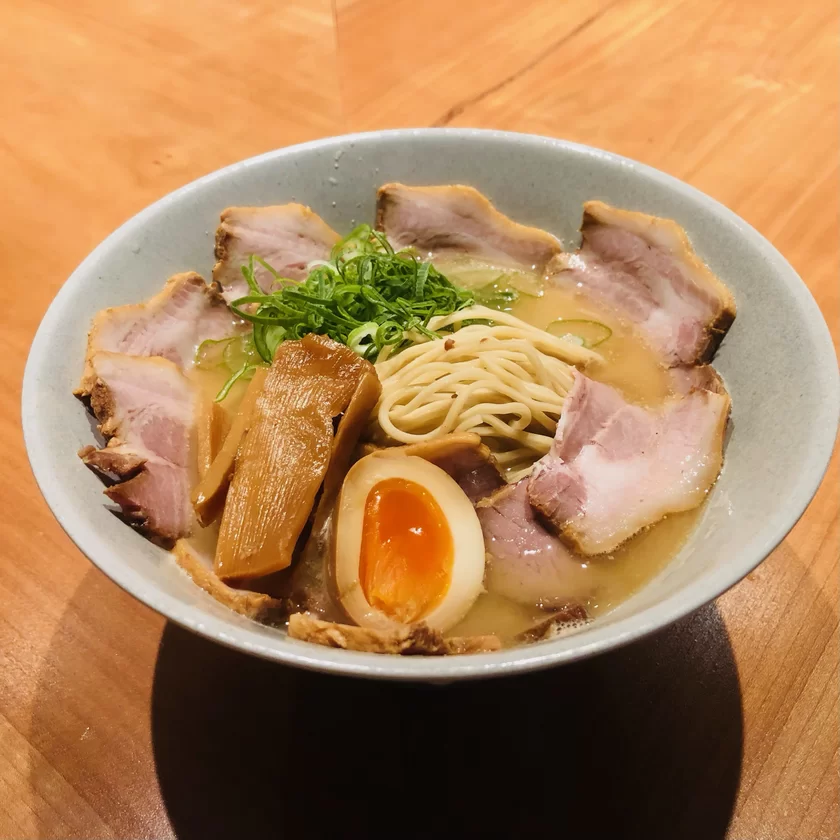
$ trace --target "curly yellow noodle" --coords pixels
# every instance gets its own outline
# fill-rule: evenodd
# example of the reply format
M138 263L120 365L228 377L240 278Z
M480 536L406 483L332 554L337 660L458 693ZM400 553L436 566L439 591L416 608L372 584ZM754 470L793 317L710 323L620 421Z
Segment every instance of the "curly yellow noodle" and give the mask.
M549 450L563 406L563 399L573 383L574 364L584 364L601 358L597 353L538 329L511 315L476 306L431 321L429 327L441 337L434 340L418 334L412 337L416 343L393 356L387 347L375 364L382 384L382 394L374 413L380 432L394 441L407 444L430 440L454 432L473 431L484 437L511 481L528 474L534 461ZM474 319L492 319L493 324L467 324L450 333L441 331Z

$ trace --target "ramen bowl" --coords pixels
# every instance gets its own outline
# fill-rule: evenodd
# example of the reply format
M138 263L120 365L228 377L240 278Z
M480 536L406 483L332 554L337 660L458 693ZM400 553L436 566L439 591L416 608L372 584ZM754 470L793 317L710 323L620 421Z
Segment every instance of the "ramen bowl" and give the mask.
M838 422L838 369L829 331L807 287L773 246L735 214L690 186L649 167L607 152L559 140L504 132L452 129L422 129L378 132L330 138L267 153L207 175L166 196L125 223L90 254L60 289L34 339L25 373L22 406L25 440L34 475L55 517L83 553L119 586L175 623L225 645L281 663L321 671L376 678L440 681L521 673L589 657L651 634L715 599L753 570L783 539L802 514L819 486L832 450ZM481 190L510 218L548 230L569 245L575 241L583 201L597 198L618 206L675 219L688 233L698 254L734 292L739 313L714 362L726 382L734 403L722 472L686 545L661 573L627 600L580 631L549 641L488 653L443 657L398 657L331 649L288 638L283 631L249 621L216 602L183 573L170 555L121 522L107 508L99 479L85 468L76 453L91 438L90 420L72 393L82 370L87 329L92 317L103 307L140 301L157 292L166 276L193 268L209 278L213 261L213 241L220 211L230 205L260 205L296 201L313 207L336 231L373 218L376 188L389 180L413 184L467 183Z

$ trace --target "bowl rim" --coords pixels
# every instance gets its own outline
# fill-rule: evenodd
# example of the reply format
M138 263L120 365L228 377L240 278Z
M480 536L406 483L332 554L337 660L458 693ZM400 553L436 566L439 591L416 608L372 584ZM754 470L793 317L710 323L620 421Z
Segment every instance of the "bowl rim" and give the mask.
M446 127L389 129L331 136L273 150L234 163L193 180L152 203L115 229L83 260L57 292L42 319L32 343L25 368L21 400L23 436L32 471L43 496L59 524L84 555L121 588L174 623L224 645L274 661L311 670L360 677L441 682L522 673L574 661L619 647L666 627L717 598L751 572L783 541L814 497L828 468L840 418L840 375L831 377L821 405L824 420L810 442L816 465L797 485L795 496L774 516L773 525L755 535L736 560L690 582L686 587L638 613L588 630L577 645L557 647L561 640L489 653L450 657L405 657L355 652L317 646L278 634L275 644L268 644L255 631L230 625L196 605L187 605L149 583L138 573L116 560L109 544L92 529L74 520L74 499L57 483L51 481L51 463L39 443L39 431L34 406L39 386L39 373L48 362L52 337L66 305L98 259L110 249L112 240L141 230L147 219L201 187L267 161L373 139L476 138L501 143L553 148L621 166L697 202L732 226L768 261L779 280L785 284L809 318L813 341L822 347L819 358L836 366L836 354L827 324L807 285L769 241L727 207L694 187L655 168L615 153L561 139L500 130Z

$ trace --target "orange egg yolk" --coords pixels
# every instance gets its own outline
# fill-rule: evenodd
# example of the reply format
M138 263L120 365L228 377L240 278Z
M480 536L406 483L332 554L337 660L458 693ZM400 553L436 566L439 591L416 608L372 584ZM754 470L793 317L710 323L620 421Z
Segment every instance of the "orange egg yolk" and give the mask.
M369 604L400 623L409 623L418 621L440 603L447 591L451 577L454 549L451 531L440 505L428 490L418 483L400 478L389 478L379 482L370 491L365 503L359 572L362 589Z

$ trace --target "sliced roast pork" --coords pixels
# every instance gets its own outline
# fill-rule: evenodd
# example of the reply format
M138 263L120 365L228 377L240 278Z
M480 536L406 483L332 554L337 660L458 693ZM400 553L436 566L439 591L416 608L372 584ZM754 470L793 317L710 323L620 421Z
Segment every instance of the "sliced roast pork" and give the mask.
M554 612L517 635L517 641L526 642L533 642L554 639L584 627L590 621L586 608L580 604L570 603Z
M206 339L219 339L236 334L245 328L243 322L234 316L216 290L208 285L201 276L192 271L172 276L159 293L144 303L114 307L103 310L95 317L88 338L85 369L77 394L81 396L89 394L94 380L91 359L99 350L136 356L160 356L170 360L183 369L191 367L197 346Z
M364 455L379 451L386 453L420 457L429 461L447 472L459 485L473 503L488 496L505 484L491 452L478 434L466 432L449 434L436 439L408 445L382 448L371 444L366 444L360 449Z
M321 620L305 613L294 613L289 617L288 631L289 637L329 647L375 653L407 655L432 655L465 654L495 651L501 648L500 640L493 635L444 638L439 632L431 629L423 622L390 630L377 630Z
M223 605L248 618L266 624L281 624L288 614L284 602L261 593L230 587L218 579L212 570L213 562L213 554L200 544L194 544L190 539L179 539L171 552L180 566L191 578L194 583Z
M634 323L668 366L690 365L711 360L736 315L735 302L729 290L696 255L684 230L674 221L614 208L599 201L591 201L584 204L581 250L575 254L564 254L554 262L561 270L553 276L555 282L591 297Z
M692 366L680 366L672 368L668 371L669 382L672 393L679 395L685 395L696 389L705 390L723 394L727 393L722 379L716 370L710 365L694 365Z
M172 541L190 533L192 519L189 497L190 465L194 462L193 443L197 397L191 384L174 363L159 357L144 357L99 351L91 359L91 407L100 425L100 432L110 440L104 449L87 446L78 453L88 466L119 480L104 492L120 506L126 517L146 532L165 541Z
M377 204L377 226L396 248L415 247L424 255L429 253L437 257L464 255L495 265L509 266L542 274L549 262L561 252L559 241L544 231L516 223L497 210L488 199L472 187L459 185L447 186L413 187L392 183L379 188Z
M488 561L485 584L488 589L520 603L551 608L560 607L585 598L589 593L589 580L585 575L581 564L554 534L550 533L540 521L529 500L528 479L523 479L515 484L506 486L476 504L476 510L483 530Z
M339 240L339 236L320 217L307 207L290 202L284 205L261 207L229 207L222 212L215 242L215 255L217 262L213 270L213 278L221 287L224 298L229 302L248 294L247 284L242 274L242 266L247 265L252 255L262 258L281 276L293 280L301 280L307 277L307 266L311 261L328 259L332 248ZM264 291L268 291L276 278L266 269L256 262L255 267L255 279Z
M585 555L611 551L635 533L671 513L692 509L700 504L719 474L723 456L723 437L730 406L729 395L697 388L680 397L671 398L658 409L647 409L626 403L608 386L594 382L579 373L567 398L552 450L536 464L528 486L529 501L545 517L565 542Z

